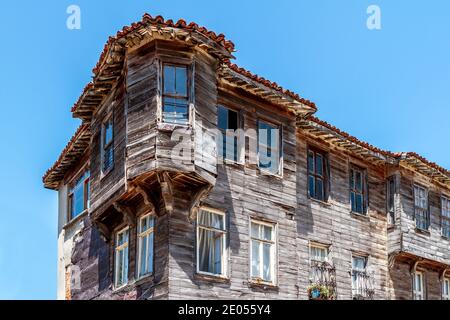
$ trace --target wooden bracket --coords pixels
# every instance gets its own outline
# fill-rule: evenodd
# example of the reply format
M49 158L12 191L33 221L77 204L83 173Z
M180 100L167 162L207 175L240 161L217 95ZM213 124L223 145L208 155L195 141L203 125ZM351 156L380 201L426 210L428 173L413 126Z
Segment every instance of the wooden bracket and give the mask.
M209 193L212 188L212 186L208 184L208 185L201 187L195 194L192 201L190 206L188 219L191 223L195 221L197 217L198 211L201 203L206 197Z
M160 184L161 190L161 195L164 202L165 207L165 211L170 215L172 214L174 206L173 193L173 184L168 172L160 172L162 173L157 173L158 180Z
M100 237L107 243L109 243L110 239L110 231L107 226L103 223L97 220L94 220L93 223L96 227L98 230L100 234Z
M393 267L395 263L395 261L397 257L397 253L393 253L389 255L388 260L388 268L390 271Z
M138 185L136 187L135 185L135 190L142 196L144 203L148 208L148 211L152 211L159 215L159 213L156 209L158 206L157 202L153 198L149 192L142 187Z
M116 201L113 205L115 209L123 215L124 219L129 226L134 226L135 224L135 215L132 209L127 206L124 205L117 202Z
M415 271L416 272L418 264L423 261L423 258L420 258L416 260L411 264L410 273L412 275L414 275Z
M442 269L439 275L440 282L443 282L445 277L446 272L449 271L450 271L450 266L445 267L443 270Z

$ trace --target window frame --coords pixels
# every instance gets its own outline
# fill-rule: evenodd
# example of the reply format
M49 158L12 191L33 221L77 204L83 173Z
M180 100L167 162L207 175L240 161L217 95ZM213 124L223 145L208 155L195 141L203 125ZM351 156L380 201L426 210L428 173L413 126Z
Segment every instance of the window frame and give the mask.
M328 202L329 198L330 190L330 182L329 153L323 150L310 146L309 145L307 152L307 173L308 177L307 182L307 192L308 198L315 200L324 202ZM319 199L316 195L317 180L322 179L323 191L323 199ZM317 174L317 165L316 167L317 160L316 160L318 154L322 157L322 168L323 172L322 176ZM314 173L310 173L310 155L312 152L314 160L313 166L314 164ZM313 177L314 181L314 195L310 195L310 178Z
M115 136L115 128L114 115L115 114L111 113L107 115L102 123L101 130L101 167L102 177L106 175L114 169L115 163L115 150L114 146ZM111 164L105 169L105 154L110 147L111 149L112 157ZM110 121L112 129L111 140L106 144L106 126Z
M136 228L136 244L137 254L136 267L137 279L139 280L153 275L155 270L154 269L155 261L154 263L155 258L154 254L155 242L155 233L156 229L155 226L156 220L156 216L153 211L145 214L138 217L138 222ZM150 248L147 243L146 249L147 249L145 258L148 263L148 256L151 248L152 251L151 271L141 275L141 264L142 254L141 250L142 242L142 238L149 236L153 237L153 242L152 240L153 246ZM153 221L153 226L145 231L141 232L142 220L147 218ZM147 270L149 267L147 265Z
M259 284L260 283L276 286L278 274L277 270L278 266L278 251L277 230L278 224L274 222L265 221L255 218L250 218L249 231L249 276L250 282ZM263 246L266 243L271 245L270 266L271 275L272 275L271 280L265 280L263 277L263 269L264 263L262 258L263 256ZM266 240L253 237L252 232L252 224L257 224L257 225L270 227L272 230L271 237L272 235L272 240ZM259 250L258 254L260 258L259 264L259 269L260 273L258 277L253 276L252 272L253 248L253 241L257 241L260 243Z
M445 276L442 282L442 300L450 300L450 278ZM445 289L447 289L447 294L445 294Z
M161 104L160 121L162 124L166 124L176 126L189 126L191 123L192 114L191 109L192 85L193 82L192 77L192 65L188 63L177 63L166 61L161 61L161 87L160 85L161 93ZM176 68L182 68L186 69L186 96L178 95L170 93L165 93L165 68L166 66L175 68L175 88L176 86ZM165 98L174 99L184 99L186 102L186 110L187 118L185 123L170 122L165 120L164 114L165 104Z
M369 207L368 180L368 172L367 168L360 167L354 164L350 164L349 169L349 187L350 205L351 213L361 216L368 216ZM355 194L354 198L356 202L356 200L356 195L361 195L362 199L362 212L359 212L353 209L352 194ZM356 181L354 173L357 171L361 173L361 192L358 191L356 185ZM351 182L351 181L353 181L353 186ZM356 209L356 203L355 204Z
M412 294L414 295L412 296L413 300L426 300L425 278L424 272L417 270L413 273ZM416 283L417 277L418 276L420 277L421 285L421 291L418 291L416 287ZM420 295L420 299L416 299L419 297Z
M445 238L450 239L450 197L447 197L443 195L441 197L441 235ZM447 210L447 215L443 212ZM446 203L446 208L444 207L444 203ZM447 233L446 234L445 229L447 229Z
M395 175L392 175L386 179L386 210L387 216L388 226L394 226L396 223L396 205L395 205L397 190L397 180ZM392 189L391 183L393 183L393 187Z
M73 178L69 184L68 182L67 199L67 218L68 222L72 221L80 216L89 209L90 205L90 170L88 165L82 168L77 174L74 179ZM80 213L73 217L72 206L74 203L74 191L75 187L78 183L83 184L83 209ZM83 180L82 178L87 174L87 175Z
M283 161L284 163L283 151L284 147L283 142L283 124L266 120L263 118L258 118L256 123L257 143L257 166L260 172L270 175L279 177L283 177ZM272 172L270 169L261 167L260 146L260 123L264 123L279 130L279 140L278 144L279 148L278 157L278 168L276 172ZM266 145L266 151L268 151L268 145ZM270 147L271 152L273 147Z
M330 247L329 246L313 242L314 243L310 243L309 248L309 252L310 264L312 265L314 262L319 263L325 263L329 262ZM315 258L312 254L312 250L313 248L326 251L325 252L325 256L324 260L319 260L313 258Z
M114 288L119 289L128 285L129 279L129 260L130 238L130 228L131 227L127 226L119 229L115 232L114 245ZM126 264L126 270L123 270L123 277L126 277L126 279L122 279L123 282L119 284L118 282L119 278L118 277L118 252L122 251L126 249L127 255L124 254L123 261L124 267ZM119 235L127 233L127 241L121 245L118 244Z
M236 131L243 128L243 120L241 116L241 111L223 104L217 104L217 126L218 130L222 133L222 150L218 150L217 154L222 157L222 163L231 163L242 164L244 163L243 158L243 154L245 157L245 137L240 146L239 137L235 135L233 139L236 139L235 148L235 154L236 160L227 158L227 154L221 154L225 151L226 145L226 137L227 139L226 130L234 130L229 128L225 129L219 127L219 109L222 108L227 110L227 116L230 111L236 113L237 125ZM227 123L227 127L229 127L229 123ZM227 122L229 120L227 117Z
M219 210L208 207L201 207L198 211L196 219L196 274L220 278L228 278L228 232L227 213ZM222 233L222 252L223 254L221 258L221 274L217 274L200 270L200 248L199 233L200 229L216 232ZM224 230L217 229L210 227L205 226L201 226L199 222L199 217L202 210L213 214L222 216L224 228Z
M429 192L428 188L416 183L414 183L413 186L413 196L414 210L414 214L415 228L418 230L422 231L429 232L431 219L429 203ZM419 198L420 196L420 190L423 190L425 194L426 205L425 208L421 207L418 207L416 201L417 194L417 190L419 190ZM418 210L419 210L426 213L425 218L426 218L427 228L425 228L425 229L418 225Z
M351 257L351 287L352 299L358 296L354 294L359 290L357 283L355 286L354 273L355 272L363 273L368 277L369 277L368 270L369 260L369 256L364 254L353 253ZM362 269L355 269L354 266L354 260L356 259L363 259L364 261L364 268ZM364 296L364 298L368 298L366 297Z

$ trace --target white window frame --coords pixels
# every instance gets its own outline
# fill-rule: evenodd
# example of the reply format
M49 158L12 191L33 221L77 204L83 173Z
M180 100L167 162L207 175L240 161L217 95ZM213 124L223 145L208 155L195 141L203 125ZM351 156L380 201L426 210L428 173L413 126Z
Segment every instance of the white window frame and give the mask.
M325 262L328 262L329 260L329 248L328 246L316 243L310 243L309 250L310 263L317 262L321 263ZM317 257L312 254L313 249L326 251L325 252L325 258L323 259L316 259Z
M358 285L359 284L354 282L354 277L353 272L355 271L365 273L367 273L368 263L369 261L368 256L364 255L353 254L351 260L352 265L351 267L352 271L351 276L352 284L351 286L352 290L352 294L353 298L355 296L355 292L358 292L359 289ZM362 269L356 269L353 267L353 263L354 259L363 259L364 261L364 268Z
M444 221L450 223L450 198L446 197L447 196L442 196L441 199L441 233L443 237L450 238L444 231Z
M415 183L413 187L414 193L413 191L414 196L413 200L414 202L414 217L416 228L420 230L427 231L430 229L431 219L429 207L429 196L428 189L420 185L416 184ZM427 220L427 228L423 228L420 226L418 226L418 222L417 218L418 214L418 211L421 211L426 214L425 216ZM422 199L420 196L420 191L424 191L425 196ZM420 204L420 200L425 200L425 206L422 206L422 204ZM419 198L419 205L418 205L416 200L418 200Z
M444 278L442 282L442 300L450 300L450 278ZM447 294L445 293L445 289L447 289Z
M196 226L196 272L199 274L210 276L223 278L227 278L228 272L228 254L227 241L228 231L227 226L226 213L222 211L215 209L207 207L201 207L197 213ZM200 269L200 254L199 250L200 248L199 233L200 229L201 229L222 233L222 251L223 255L221 259L221 267L222 273L218 274L202 271ZM213 214L222 216L223 220L224 230L222 230L200 225L199 221L200 211L205 211Z
M67 219L69 222L75 219L80 216L89 209L90 205L90 174L89 165L81 170L81 173L78 173L75 179L73 179L71 183L69 183L68 193L67 200ZM75 187L79 184L83 184L83 210L75 216L73 216L72 207L75 201Z
M129 258L129 253L130 231L129 233L130 228L128 227L123 228L116 232L115 237L114 263L114 285L116 289L126 286L128 282ZM118 272L119 270L118 265L119 267L118 260L118 253L123 250L127 250L128 254L123 256L122 264L127 267L122 269L122 283L119 283L119 276ZM118 244L119 235L127 233L127 242L125 242L121 245Z
M425 300L425 284L424 273L420 271L415 271L413 275L413 300ZM421 282L421 291L417 290L416 285L417 277L419 277Z
M112 170L113 170L115 163L114 145L115 135L115 130L114 115L112 112L106 116L104 121L102 122L101 129L101 169L102 175L106 175L108 173ZM107 168L105 168L105 153L108 148L112 148L112 160L110 166ZM105 127L108 122L111 122L112 132L112 134L111 141L108 142L104 141L106 140L106 131Z
M193 111L191 107L191 102L194 95L192 91L193 89L193 73L194 75L193 68L190 64L184 63L176 63L165 61L161 61L161 79L160 88L161 92L160 99L161 97L160 120L161 123L176 126L189 126L192 122ZM171 67L175 68L186 69L186 96L179 96L172 93L165 93L165 67ZM164 106L165 106L164 102L165 98L185 99L187 106L187 118L185 123L179 122L173 122L167 121L164 117L165 110Z
M154 272L154 242L155 220L155 215L151 212L140 217L137 228L137 278L140 279L152 275ZM141 262L143 258L141 250L142 242L145 238L147 242L145 256L144 258L147 264L148 262L148 258L151 251L152 255L152 260L150 261L151 265L146 265L147 272L142 274L141 273ZM149 223L153 220L153 226L145 231L141 232L142 221L148 218ZM149 241L150 237L153 237L153 246L149 247Z
M250 282L265 283L272 285L276 285L277 281L277 224L275 223L263 221L255 219L250 219L249 232L249 253L249 272ZM271 245L270 256L270 269L272 277L269 281L264 279L263 278L264 263L262 258L263 256L263 245L260 245L266 243ZM271 240L265 240L253 237L252 232L252 224L270 227L272 230ZM260 274L257 276L253 276L252 272L253 248L252 242L257 240L260 244L258 253L260 258L259 261L260 265L259 268Z
M257 122L257 164L260 171L266 174L279 177L282 177L284 168L283 164L284 160L283 139L283 128L282 124L278 123L271 122L263 119L258 119ZM260 156L260 123L264 123L275 128L273 129L278 129L279 135L279 140L278 145L279 149L278 152L278 167L276 172L272 171L268 168L261 167ZM269 146L265 143L266 151L267 152ZM271 147L271 151L273 151L272 146Z

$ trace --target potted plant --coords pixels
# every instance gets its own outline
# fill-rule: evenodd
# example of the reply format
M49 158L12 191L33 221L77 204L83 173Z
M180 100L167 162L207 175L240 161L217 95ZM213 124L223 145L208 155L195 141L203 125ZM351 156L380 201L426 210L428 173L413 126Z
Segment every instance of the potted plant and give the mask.
M331 300L333 297L333 295L328 287L318 284L311 284L307 289L308 295L310 300Z

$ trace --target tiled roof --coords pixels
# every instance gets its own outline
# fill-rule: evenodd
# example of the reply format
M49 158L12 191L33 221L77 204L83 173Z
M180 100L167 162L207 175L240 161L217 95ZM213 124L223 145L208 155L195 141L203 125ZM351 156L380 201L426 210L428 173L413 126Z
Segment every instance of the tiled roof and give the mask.
M88 124L83 124L78 127L75 133L72 137L69 142L61 153L58 159L51 168L47 170L47 171L43 177L43 183L46 188L56 189L58 186L60 181L64 176L68 169L74 165L84 153L89 146L90 138L90 132Z

